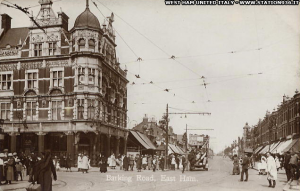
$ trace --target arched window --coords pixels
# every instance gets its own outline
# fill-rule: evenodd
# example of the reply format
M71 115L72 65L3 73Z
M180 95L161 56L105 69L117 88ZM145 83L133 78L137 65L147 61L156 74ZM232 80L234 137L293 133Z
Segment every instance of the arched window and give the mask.
M83 50L85 47L85 40L83 39L79 39L78 43L79 49L79 51Z
M94 52L95 50L95 41L92 39L91 39L88 41L89 45L89 50Z

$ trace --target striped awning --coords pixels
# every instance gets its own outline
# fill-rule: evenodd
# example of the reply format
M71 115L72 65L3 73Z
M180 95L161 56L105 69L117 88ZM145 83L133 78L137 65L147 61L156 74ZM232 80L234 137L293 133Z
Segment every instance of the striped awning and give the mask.
M299 144L300 144L299 139L300 138L296 139L292 140L292 141L286 148L281 151L284 152L290 151L290 150L298 152L300 150L298 149L297 149L292 150L292 149L297 147L294 147L295 145L298 146L298 148L299 148Z
M135 131L130 131L131 134L132 132L132 134L141 144L145 149L155 150L156 148L146 135L143 134L139 132Z
M284 149L288 147L291 142L292 144L292 139L290 139L286 141L281 144L275 149L275 153L277 153L282 154Z

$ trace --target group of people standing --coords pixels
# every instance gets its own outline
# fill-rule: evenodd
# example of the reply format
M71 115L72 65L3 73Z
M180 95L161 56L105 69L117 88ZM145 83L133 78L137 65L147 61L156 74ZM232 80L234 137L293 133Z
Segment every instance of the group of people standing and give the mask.
M12 184L12 181L18 181L19 177L21 178L21 181L23 181L23 176L29 176L29 180L28 182L40 184L42 191L48 191L52 190L52 175L54 180L58 180L57 179L56 171L52 159L50 151L42 152L38 156L33 153L25 155L24 153L16 154L18 153L8 153L8 149L4 149L4 153L0 153L0 184L2 184L2 181L5 181L4 184Z
M90 160L86 153L82 154L81 152L78 156L77 164L78 170L79 171L83 173L88 173L88 171L91 167L90 164Z
M277 174L280 168L284 167L286 172L287 180L289 182L299 179L300 174L299 170L300 164L299 156L296 152L291 154L290 152L285 153L284 158L282 159L277 155L273 155L272 153L268 152L267 151L266 156L261 156L261 163L259 163L259 174L266 174L269 185L269 187L271 187L275 188L276 184L277 176ZM240 174L240 170L239 167L240 165L242 169L240 182L241 181L248 181L248 170L251 166L250 157L245 154L243 158L237 159L239 158L235 155L233 158L233 175L238 174ZM246 179L244 179L244 174L246 175Z

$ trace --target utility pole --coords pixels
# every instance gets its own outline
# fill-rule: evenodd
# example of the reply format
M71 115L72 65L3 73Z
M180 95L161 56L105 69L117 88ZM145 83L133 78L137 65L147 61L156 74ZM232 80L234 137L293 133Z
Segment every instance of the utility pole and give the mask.
M169 121L168 117L169 113L168 115L168 105L167 103L166 112L166 146L165 155L165 159L164 164L165 162L164 166L167 167L167 163L168 149L168 141L169 137L168 126L168 119Z

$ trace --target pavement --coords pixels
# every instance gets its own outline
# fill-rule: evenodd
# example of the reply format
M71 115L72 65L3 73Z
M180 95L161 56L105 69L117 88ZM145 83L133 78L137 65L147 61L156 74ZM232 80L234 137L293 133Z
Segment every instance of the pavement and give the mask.
M261 191L270 189L276 191L280 191L284 190L291 191L295 191L294 183L292 183L292 187L286 183L286 177L284 171L279 171L276 188L268 188L268 182L265 175L258 175L257 169L249 169L249 178L247 182L241 182L239 175L231 175L232 171L232 162L229 158L215 157L209 160L210 167L208 171L198 170L200 171L188 171L183 173L179 170L158 171L154 172L150 170L143 170L142 172L132 171L123 171L118 169L108 169L108 173L100 173L98 168L94 168L90 169L89 173L85 174L78 172L76 168L72 168L73 172L66 172L65 170L57 172L58 180L53 182L53 191L103 191L145 191L152 190L175 191L179 190L190 191L197 191L201 190L210 191L244 191L248 190ZM11 185L3 185L0 187L0 191L11 190L24 191L29 184L27 176L24 181L13 182Z

